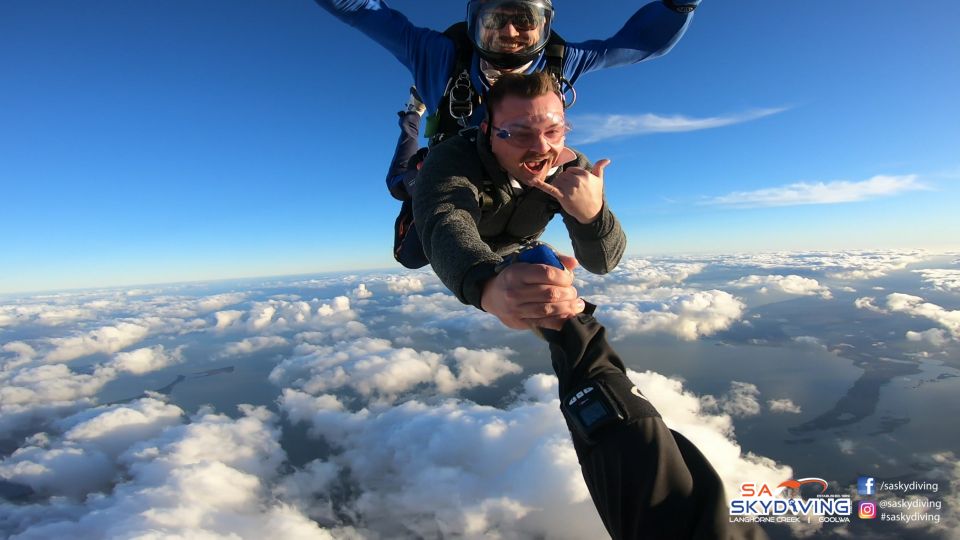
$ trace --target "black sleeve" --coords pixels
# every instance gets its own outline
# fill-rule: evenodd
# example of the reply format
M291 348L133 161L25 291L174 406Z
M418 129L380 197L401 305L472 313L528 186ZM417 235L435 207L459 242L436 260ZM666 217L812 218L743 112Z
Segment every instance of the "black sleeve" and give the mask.
M729 515L721 479L702 453L682 435L667 428L656 409L646 399L627 390L626 395L616 396L621 403L633 398L634 403L625 406L631 412L626 420L609 425L592 435L589 442L573 434L574 445L586 484L606 529L613 539L653 538L670 540L687 538L762 539L767 536L757 524L729 523ZM632 388L622 361L606 340L604 328L589 314L585 313L568 321L560 332L540 329L550 345L553 367L559 379L560 399L586 381L601 379L621 388Z
M605 197L599 217L589 224L583 224L561 209L561 215L579 263L588 271L595 274L606 274L613 270L619 263L626 249L626 236L619 221L610 208ZM574 162L568 163L564 168L575 166L591 171L594 165L580 152L572 149L576 154L578 159Z
M413 201L414 217L424 252L436 274L446 286L461 302L481 308L482 286L494 273L492 269L503 260L482 239L477 227L481 214L478 191L471 179L484 173L472 141L455 136L430 150L414 186Z

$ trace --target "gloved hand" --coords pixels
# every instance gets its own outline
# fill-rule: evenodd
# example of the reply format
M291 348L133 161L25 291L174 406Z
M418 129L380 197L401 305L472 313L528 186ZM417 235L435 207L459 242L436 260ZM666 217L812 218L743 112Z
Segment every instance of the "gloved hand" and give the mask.
M669 8L679 13L692 13L700 3L700 0L663 0L664 4Z

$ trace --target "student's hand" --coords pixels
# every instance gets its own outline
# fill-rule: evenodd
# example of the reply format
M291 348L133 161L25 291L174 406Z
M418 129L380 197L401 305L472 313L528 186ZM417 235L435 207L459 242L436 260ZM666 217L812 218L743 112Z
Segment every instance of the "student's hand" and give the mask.
M557 189L562 195L558 200L564 210L582 224L587 224L597 220L603 207L604 168L610 163L610 159L600 159L590 171L580 167L571 167L559 173L551 185Z
M560 259L566 270L539 264L516 263L509 266L485 284L481 302L483 309L499 318L505 326L515 329L528 329L537 326L559 331L565 321L583 311L585 304L578 296L577 290L573 285L573 270L577 265L576 258L560 255Z

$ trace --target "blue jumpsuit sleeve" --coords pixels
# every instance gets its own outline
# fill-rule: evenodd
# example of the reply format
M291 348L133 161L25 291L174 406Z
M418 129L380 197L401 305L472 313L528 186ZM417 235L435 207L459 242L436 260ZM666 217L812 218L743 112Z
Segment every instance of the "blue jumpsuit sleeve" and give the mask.
M567 43L564 70L567 79L574 84L581 74L597 70L631 64L655 58L667 53L685 33L693 14L680 14L665 6L660 0L647 4L635 13L616 34L606 40L593 40L577 43Z
M402 13L389 7L385 0L316 0L318 5L343 22L355 28L382 46L394 56L410 71L428 109L435 111L455 63L455 48L453 42L439 31L415 26Z

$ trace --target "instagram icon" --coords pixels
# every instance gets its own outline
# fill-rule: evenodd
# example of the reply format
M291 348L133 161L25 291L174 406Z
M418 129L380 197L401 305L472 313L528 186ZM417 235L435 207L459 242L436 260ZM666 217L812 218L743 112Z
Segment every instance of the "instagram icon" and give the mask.
M876 518L876 503L871 502L859 501L858 512L859 518L864 519L872 519Z

